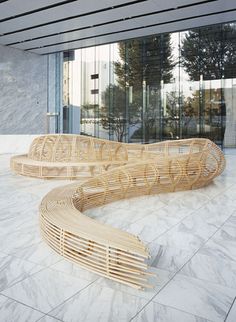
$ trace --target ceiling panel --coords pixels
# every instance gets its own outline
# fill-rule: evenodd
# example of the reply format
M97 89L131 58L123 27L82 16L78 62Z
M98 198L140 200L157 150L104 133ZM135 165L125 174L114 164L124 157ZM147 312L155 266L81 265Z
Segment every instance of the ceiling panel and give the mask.
M40 54L45 54L65 50L97 45L98 44L109 43L125 39L129 39L153 34L187 29L220 22L236 21L236 0L101 0L97 1L91 0L71 0L65 1L43 0L38 1L34 0L9 0L0 4L0 44L12 46L24 50L28 50Z
M95 37L79 41L58 45L36 49L31 51L38 54L48 54L66 50L81 48L111 43L113 42L140 37L161 33L163 32L163 25L154 26L137 30L124 32L115 34L109 34L99 37ZM229 12L231 13L218 14L210 17L202 17L193 19L189 19L184 21L170 23L165 26L165 32L183 31L188 29L202 26L211 24L222 23L229 21L235 20L235 13Z
M36 10L41 9L48 6L57 4L66 1L50 0L43 0L37 1L33 0L21 0L23 1L15 0L8 0L8 1L1 3L0 4L0 20L5 19L16 16L17 15Z
M62 21L32 29L23 31L16 34L15 33L1 37L1 43L9 44L15 41L23 41L37 37L43 37L54 34L60 32L65 32L76 29L85 28L97 24L105 23L126 17L127 17L129 10L135 11L135 14L139 14L151 12L145 3L137 3L139 4L129 5L125 7L118 8L114 10L110 10L109 13L105 11L100 12L80 17L64 21ZM150 1L151 10L156 10L156 0Z
M124 19L128 17L133 17L137 15L143 15L154 12L158 12L166 10L178 6L182 6L188 4L190 0L172 0L160 2L157 2L157 0L150 0L147 2L141 2L114 9L109 11L109 13L106 11L99 12L76 18L68 20L57 22L52 24L39 27L15 33L4 36L1 37L1 44L9 44L35 38L43 37L57 33L67 32L68 31L87 27L99 24L105 24L109 22L117 21L119 19Z
M26 16L20 17L7 21L0 23L0 33L2 34L12 32L23 29L33 27L38 25L45 24L62 19L68 19L77 15L82 15L91 12L100 10L104 10L108 8L112 8L114 6L122 5L126 3L132 2L133 1L121 0L102 0L96 1L80 0L66 3L60 6L54 7L47 10L43 10ZM148 1L144 0L142 1Z
M51 45L58 44L65 42L69 42L77 40L81 40L85 38L90 38L96 36L101 36L107 32L112 33L116 33L122 31L146 27L153 25L161 24L166 23L166 12L158 14L152 14L148 16L142 16L138 18L135 18L99 26L67 33L62 33L58 35L48 37L26 42L19 43L13 46L20 49L34 49L38 47ZM175 10L168 12L168 23L178 20L184 20L185 17L193 17L202 15L206 15L206 9L209 14L219 11L233 9L235 4L231 3L224 4L224 0L222 0L217 3L207 3L197 7L196 10L192 10L192 7Z

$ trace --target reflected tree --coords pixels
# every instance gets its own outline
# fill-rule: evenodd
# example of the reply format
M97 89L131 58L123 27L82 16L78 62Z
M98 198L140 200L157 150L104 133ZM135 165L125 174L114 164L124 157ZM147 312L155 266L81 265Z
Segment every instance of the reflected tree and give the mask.
M128 127L139 123L139 132L144 141L148 142L150 138L157 135L155 127L158 112L160 115L160 99L156 95L160 95L161 81L168 82L172 79L172 70L174 66L172 55L170 35L168 34L150 37L143 40L135 40L119 43L119 52L120 60L114 63L114 71L116 76L117 85L114 85L105 91L105 97L109 97L109 101L105 98L104 110L102 124L105 129L109 129L118 134L119 140L123 139L127 132ZM146 95L148 92L148 100ZM132 93L132 99L130 96Z
M231 78L236 77L236 34L235 24L226 24L224 25L211 26L189 31L183 39L181 49L182 65L192 81L199 81L201 74L204 80L208 80L226 78Z
M128 134L129 128L137 123L137 118L134 110L133 114L131 109L128 114L126 103L126 93L124 89L117 85L111 85L106 88L103 94L103 102L101 110L100 115L101 124L104 129L109 131L110 133L114 135L119 142L125 141Z
M172 79L172 70L174 66L174 62L173 62L171 45L170 34L156 35L143 40L134 40L127 42L123 42L119 43L119 51L120 61L115 63L115 72L119 86L123 88L127 86L132 86L134 89L142 87L144 83L149 86L159 87L162 79L166 84Z

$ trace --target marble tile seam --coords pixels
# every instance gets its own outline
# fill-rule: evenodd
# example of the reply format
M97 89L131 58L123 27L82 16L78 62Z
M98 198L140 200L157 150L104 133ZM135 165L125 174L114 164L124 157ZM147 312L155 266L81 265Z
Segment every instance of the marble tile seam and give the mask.
M231 305L229 310L226 315L224 322L227 322L227 319L229 315L231 310L235 304L236 302L236 297L235 297Z
M114 204L113 206L113 201L112 203L109 204L112 205L113 208L117 210L117 209L122 210L129 210L130 208L130 207L126 205L122 206L123 205L118 205ZM124 204L126 200L133 201L135 201L133 200L138 198L136 197L132 197L134 198L124 199L120 199L119 202L120 200L123 204L124 201ZM163 207L162 205L161 207L157 209L158 210L163 208L167 206L167 204L163 201L160 202L163 203ZM148 208L150 211L151 212L156 210L155 208ZM158 194L154 195L144 195L147 197L154 196L158 196ZM115 204L117 201L114 202Z
M140 218L134 221L133 222L123 226L122 229L126 229L132 225L139 222L140 221L149 216L154 215L152 214L147 214L146 216L145 214L143 218ZM164 208L167 206L164 206L160 208L159 207L157 211L159 211L159 210ZM142 242L146 243L144 244L148 243L149 243L149 242L142 239ZM152 210L153 213L155 210ZM157 239L159 237L158 235Z
M159 304L159 305L167 307L165 308L170 308L188 315L194 317L199 318L201 320L203 319L204 321L211 322L215 322L215 321L208 319L207 319L204 317L194 314L188 312L183 310L170 305L163 304L159 302L155 302L152 300L150 300L137 314L132 317L129 321L130 322L134 321L134 320L147 306L151 303ZM224 322L228 322L226 321L221 321ZM197 320L195 321L197 322ZM157 320L156 322L158 322ZM180 322L179 320L178 322Z
M39 322L45 318L49 317L55 319L55 320L60 322L64 322L64 321L60 319L55 317L48 314L44 314L44 315L34 322Z
M171 227L166 230L166 231L162 233L154 239L151 241L147 243L147 246L151 243L155 241L157 239L164 235L169 231L180 224L180 223L186 219L191 217L195 213L197 212L209 203L210 200L209 200L201 205L198 209L195 209L188 214L184 217L180 219L180 221L175 224ZM231 212L226 220L228 220L232 215L235 211L235 209L232 209L232 213ZM211 200L216 199L216 198L223 193L219 192L219 194L215 195ZM226 190L230 189L230 187L226 189ZM222 226L217 227L219 228Z
M221 195L222 195L222 191L224 191L224 192L230 189L231 189L231 187L235 185L235 183L231 183L230 186L229 186L224 189L222 187L222 190L220 189L219 193L211 197L207 196L209 199L210 200L212 200L216 198ZM200 189L202 188L198 189L198 190L202 190Z
M164 285L163 283L163 285L150 299L136 314L136 315L132 317L130 321L131 321L140 313L148 306L148 304L152 302L153 300L161 291L162 290L166 287L167 283L168 285L170 281L176 276L177 272L176 271ZM164 304L159 303L162 305ZM178 311L178 308L174 308L177 309ZM189 312L184 312L187 313ZM156 301L155 303L157 303Z
M180 311L187 314L194 316L197 316L191 313L183 310L182 310L176 307L164 304L157 301L154 301L154 298L170 283L174 278L177 275L178 271L174 273L173 273L172 277L159 289L145 305L129 320L129 322L133 321L148 305L152 302L168 307L172 308L178 311ZM203 317L198 315L199 318L203 318L206 319ZM209 322L214 322L216 321L212 321L208 319Z
M214 198L210 198L213 199L216 197L214 195ZM180 310L175 308L175 309L180 311ZM219 193L218 195L222 193L223 192ZM74 294L72 297L75 296ZM195 211L194 209L193 213ZM138 218L137 222L139 220ZM51 265L47 266L50 267L50 266ZM67 298L66 302L68 300ZM190 314L189 311L188 314ZM81 290L78 292L79 293ZM68 275L70 275L69 273ZM157 303L156 301L155 303ZM23 305L25 305L24 303ZM234 185L235 185L235 184L234 183ZM232 185L231 186L232 188ZM229 188L228 187L228 189L229 189ZM183 219L182 218L182 220L183 220ZM227 218L227 220L228 220L228 219ZM180 221L181 221L181 220L180 219ZM30 246L29 245L29 247L30 247ZM53 269L53 268L52 267L52 269ZM14 299L14 301L15 301L15 300ZM150 304L150 301L149 302ZM61 305L61 304L60 303L60 305ZM183 312L184 312L184 311L183 310ZM45 316L46 316L46 315L45 314ZM54 318L55 318L55 317L54 316ZM40 319L41 319L41 318L40 317Z
M22 221L22 226L19 227L15 227L9 232L13 233L17 233L21 231L25 234L36 233L38 232L38 223L32 223L31 225L30 221L33 219L30 220L23 223ZM10 233L8 232L4 233L3 232L2 236L7 235ZM3 223L1 222L0 222L1 224ZM13 218L15 217L10 217ZM26 227L23 226L25 225Z
M216 258L213 256L199 252L193 256L190 262L186 263L184 267L181 270L178 275L179 275L199 280L213 284L231 289L236 292L236 278L235 280L236 272L236 262L232 260L228 259L227 260L220 258Z
M140 219L138 219L132 222L130 222L126 224L123 224L125 225L121 227L123 231L124 230L127 229L129 226L133 224L139 222L137 221L142 220ZM144 217L141 219L145 218L149 216L150 215L144 215ZM107 216L108 215L104 215L104 216L102 214L101 218ZM106 225L110 225L111 224L103 223ZM125 210L127 209L122 209Z
M33 264L36 266L41 266L42 268L35 272L21 279L0 291L0 294L5 296L2 292L6 291L8 289L29 278L31 278L37 274L47 269L49 269L53 271L58 271L62 273L71 277L77 278L79 277L72 276L74 275L68 273L64 271L63 272L59 270L53 268L52 266L56 264L57 263L61 262L63 259L63 257L60 261L59 259L58 261L48 265L44 265L38 264L34 262L29 261L25 259L22 259L22 261L29 262L27 263ZM6 254L6 257L11 256L17 259L19 259L19 257L15 256L12 254ZM97 276L99 277L91 283L86 286L85 288L89 285L93 283L93 282L98 280L101 277ZM85 277L84 279L89 282ZM33 245L29 246L30 247Z
M231 306L235 296L235 290L230 289L226 287L219 285L214 285L214 284L189 277L182 277L177 274L172 284L170 284L163 289L157 296L158 298L152 300L163 305L167 305L175 309L184 311L187 313L199 316L205 320L211 320L215 322L223 322ZM174 293L180 291L180 294L176 293L176 297L172 297ZM194 294L195 289L201 296Z
M230 289L235 291L236 289L236 288L221 284L211 281L209 281L209 280L197 277L186 275L180 272L178 272L177 275L180 276L181 276L192 279L199 281L206 282L214 286L218 286ZM184 264L184 267L186 264L188 263Z
M147 305L151 302L153 302L161 304L157 301L158 302L153 301L154 299L174 278L177 274L178 275L181 270L187 263L191 261L191 260L205 244L216 234L216 232L220 230L224 223L209 237L193 255L177 270L171 277L153 296L143 307L144 308L140 309L134 317L132 317L130 321L132 321L140 312L144 310ZM191 313L186 311L180 310L178 308L170 306L173 308L177 310L182 311L189 314L194 315ZM214 285L218 285L221 286L223 285L215 284L217 283L207 282ZM197 280L202 280L200 279L194 278ZM201 318L206 318L204 317L198 316ZM232 307L233 303L232 303L230 308ZM229 312L228 310L227 315ZM193 278L192 276L191 278ZM164 305L163 303L162 305ZM212 322L214 322L213 320Z
M42 267L41 269L21 279L16 282L5 288L0 291L0 295L3 295L6 296L2 293L5 291L10 288L27 279L30 278L46 269L46 267ZM34 264L38 266L43 266L38 264L33 263ZM29 263L31 264L33 264L25 260L24 261ZM9 255L7 256L11 256L13 255ZM19 259L18 257L17 259Z
M38 240L33 241L30 245L32 246L38 243L39 241L39 237L37 234L37 236L36 235L32 236L32 234L28 233L23 236L25 237L30 237L28 236L35 237L35 236L38 238ZM15 249L11 247L9 248L4 252L7 252L8 255L12 255L13 252L15 252ZM18 231L14 232L15 234L20 232ZM20 248L17 248L17 252L18 250ZM7 235L4 236L7 237ZM19 247L21 248L20 245Z
M56 321L63 322L65 321L59 319L54 316L47 314L46 314L34 322L40 322L44 320L44 318L48 318L47 317L51 318Z
M34 310L42 314L43 315L39 318L41 319L45 313L36 308L33 307L22 302L20 302L20 301L13 298L5 295L5 294L0 293L0 295L12 301L20 304L24 306Z
M64 261L65 259L66 258L61 258L63 259L59 261L48 266L47 269L49 269L53 271L59 272L63 274L67 275L71 277L79 279L80 277L74 275L69 273L64 270L58 269L59 268L54 268L53 266L59 263ZM83 279L90 283L89 285L98 280L101 278L98 274L96 279L91 281L88 279L83 277ZM88 271L84 268L83 267L76 264L72 262L69 261L67 261L73 265L77 265L79 269L80 268L81 268L88 272L91 272L89 271ZM87 286L83 288L84 290ZM93 273L92 271L91 273ZM95 272L94 274L96 274Z
M58 263L62 261L64 259L59 259L59 260L52 263L48 265L44 264L39 264L31 260L25 259L23 259L29 263L37 265L42 266L44 270L45 269L47 268L54 269L50 267L53 266L53 265ZM14 254L10 254L8 255L15 257L13 258L18 258L18 259L21 257Z
M176 227L184 220L189 217L193 215L193 213L202 208L202 207L208 203L208 202L207 202L202 205L203 206L198 209L196 210L194 210L184 217L182 218L175 224L171 227L167 228L165 232L162 233L155 238L149 242L148 243L147 245L153 242L157 239L164 235L171 230Z
M198 253L201 248L203 248L208 241L212 239L213 236L217 234L217 232L219 232L225 224L227 221L231 216L231 214L216 230L201 246L195 251L197 252L194 252L194 253L183 265L179 270L179 271L189 262L190 262L193 257Z
M67 298L59 304L54 307L49 311L45 314L51 317L55 318L55 316L51 315L53 314L49 314L58 308L63 305L68 301L72 299L73 299L73 297L77 296L82 291L86 289L96 282L99 278L98 276L98 279L95 280L91 282L77 292L72 295L71 296ZM65 272L64 274L66 274ZM67 275L69 275L68 273ZM57 317L56 319L58 319Z
M228 217L226 221L225 220L224 225L225 225L229 224L226 222L230 221L231 217L234 217L236 216L236 210L234 210L230 216L230 217ZM231 225L232 225L232 224L231 223Z
M45 268L49 268L53 265L63 260L63 256L60 260L59 258L58 261L56 261L48 265L43 264L39 264L35 261L30 260L26 259L23 259L26 261L32 264L35 264L43 266ZM32 246L37 245L41 243L45 243L47 245L43 240L39 242L28 246L27 247L23 247L20 251L21 252L22 251L26 251L32 247ZM17 254L19 251L17 251L11 254L6 254L12 256L15 258L22 258L19 256L17 256ZM59 255L56 252L54 253L57 255Z
M14 215L12 212L14 212L14 210L11 212L5 212L5 210L0 208L2 213L2 219L0 219L1 228L3 235L6 231L6 233L12 232L10 233L16 232L20 230L24 231L24 233L29 233L29 231L32 232L31 228L35 227L34 232L38 225L38 219L36 213L35 215L35 210L30 211L30 215L29 213L24 213L20 216L20 212ZM31 218L28 216L31 215ZM24 212L24 210L21 211Z
M186 276L180 273L179 273L185 265L191 261L191 260L205 244L221 229L225 222L203 243L199 249L195 252L194 253L173 275L158 291L150 300L151 301L153 301L156 296L173 280L176 275L182 275L186 277ZM222 287L222 285L216 283L210 282L212 281L207 281L209 283L213 285L221 286ZM200 279L192 277L189 277L196 280L197 280L206 281L201 279ZM232 301L230 308L232 307L233 303ZM172 307L178 310L179 310L178 308L174 307ZM228 316L229 312L229 310L227 313ZM223 287L227 288L228 287L224 286ZM190 312L186 312L186 313L190 313L191 314ZM157 303L159 303L158 300Z

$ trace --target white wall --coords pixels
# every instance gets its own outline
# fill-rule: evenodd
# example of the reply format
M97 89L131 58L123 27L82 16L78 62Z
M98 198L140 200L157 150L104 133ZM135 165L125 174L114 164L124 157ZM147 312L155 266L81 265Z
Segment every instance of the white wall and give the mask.
M46 129L47 95L47 57L34 54L8 47L0 45L0 134L36 134L45 133Z

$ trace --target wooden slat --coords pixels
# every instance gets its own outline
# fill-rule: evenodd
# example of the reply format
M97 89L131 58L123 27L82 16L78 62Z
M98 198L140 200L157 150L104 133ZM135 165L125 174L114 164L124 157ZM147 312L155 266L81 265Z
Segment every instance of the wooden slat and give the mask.
M45 241L58 253L65 258L100 275L136 288L144 288L149 287L148 278L152 273L148 272L148 267L145 261L149 256L148 251L139 238L121 230L103 224L83 214L83 211L118 200L144 195L199 188L206 185L222 172L225 166L224 156L220 149L212 142L207 139L192 139L162 142L146 145L128 144L87 137L71 135L46 135L33 141L28 155L11 158L11 168L18 173L42 178L46 168L50 168L49 172L57 178L68 175L70 178L74 166L78 168L87 164L88 174L91 163L93 167L102 165L113 164L114 168L79 183L75 183L54 189L43 198L40 207L40 228Z

